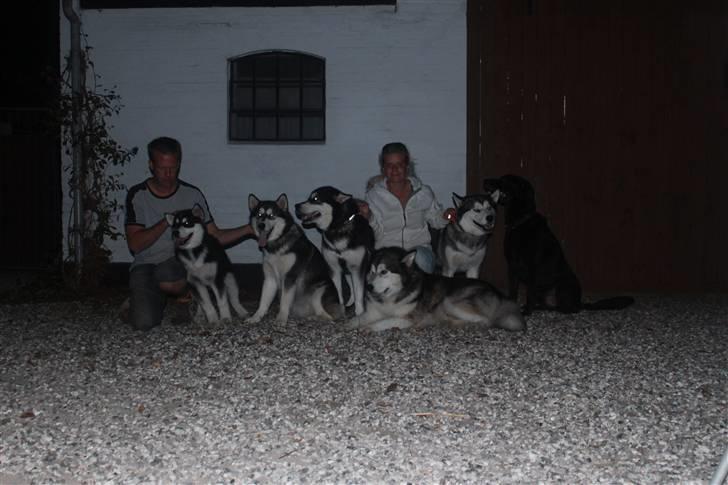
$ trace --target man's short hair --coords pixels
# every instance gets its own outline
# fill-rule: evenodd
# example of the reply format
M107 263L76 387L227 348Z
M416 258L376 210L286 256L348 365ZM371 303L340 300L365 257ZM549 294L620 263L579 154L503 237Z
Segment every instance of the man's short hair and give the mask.
M158 153L168 155L174 155L180 163L182 159L182 149L179 141L170 137L159 137L149 142L147 147L149 160L153 160L153 154Z

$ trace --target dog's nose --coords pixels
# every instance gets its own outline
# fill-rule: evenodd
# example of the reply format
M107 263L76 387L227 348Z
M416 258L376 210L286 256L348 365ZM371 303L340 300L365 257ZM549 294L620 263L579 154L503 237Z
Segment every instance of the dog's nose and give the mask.
M486 221L489 223L492 223L494 221L494 217L493 215L489 215L486 217Z
M259 223L257 226L258 230L262 231L263 230L265 229L265 225L263 223Z
M371 283L367 283L366 286L366 290L370 292L373 291L373 285Z

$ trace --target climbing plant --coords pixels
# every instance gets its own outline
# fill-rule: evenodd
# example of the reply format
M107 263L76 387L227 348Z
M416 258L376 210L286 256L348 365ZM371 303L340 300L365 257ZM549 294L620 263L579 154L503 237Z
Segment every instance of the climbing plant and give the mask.
M94 286L98 284L108 268L110 261L110 250L105 246L106 239L116 240L122 235L114 222L121 208L116 196L126 188L121 181L123 173L119 170L137 154L137 147L128 149L120 145L111 134L111 119L119 114L122 108L121 98L114 88L107 88L101 84L101 78L95 71L91 56L92 48L86 44L81 53L81 88L76 97L72 91L71 67L70 58L66 58L66 63L60 79L57 123L60 127L61 144L65 153L71 161L75 148L80 150L79 164L67 163L63 168L68 174L68 187L72 205L68 223L64 278L74 285ZM74 224L73 216L76 206L79 202L83 210L80 227ZM76 251L80 239L82 248L81 260L77 262Z

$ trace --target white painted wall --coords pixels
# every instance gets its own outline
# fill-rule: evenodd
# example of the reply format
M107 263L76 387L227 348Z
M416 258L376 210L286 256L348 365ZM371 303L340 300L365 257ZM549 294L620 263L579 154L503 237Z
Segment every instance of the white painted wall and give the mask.
M366 179L378 172L377 154L382 145L393 140L407 143L421 179L432 186L443 205L451 205L451 192L465 193L466 170L466 0L399 0L397 6L341 7L82 10L83 27L102 84L115 87L125 107L113 121L113 134L124 147L138 146L140 150L132 164L123 168L123 181L129 186L147 177L146 142L162 134L180 139L184 154L181 178L203 189L219 227L239 225L248 221L247 196L251 192L262 198L274 198L284 191L292 203L303 200L314 187L331 184L362 198ZM227 141L227 58L266 49L299 50L325 58L327 86L327 141L315 145L231 144ZM254 241L246 241L228 251L233 263L257 263L261 257ZM124 240L108 242L115 262L131 261ZM62 56L68 52L68 24L62 14ZM318 244L319 238L311 231L308 235Z

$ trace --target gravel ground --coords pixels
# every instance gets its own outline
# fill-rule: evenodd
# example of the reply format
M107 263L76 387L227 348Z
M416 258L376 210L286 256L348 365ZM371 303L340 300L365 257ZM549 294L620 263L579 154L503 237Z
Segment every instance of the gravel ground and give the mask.
M341 325L304 320L279 327L268 320L252 326L239 322L215 328L164 325L144 335L117 321L118 301L95 300L71 302L0 305L0 483L209 483L521 483L544 482L593 483L705 483L711 478L728 443L728 295L679 297L640 296L634 306L621 312L585 312L569 316L541 313L531 316L526 334L442 328L369 334L342 331Z

